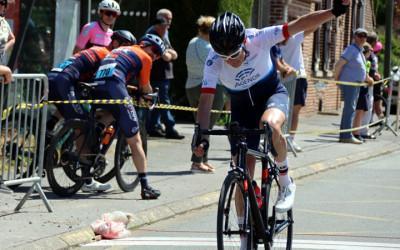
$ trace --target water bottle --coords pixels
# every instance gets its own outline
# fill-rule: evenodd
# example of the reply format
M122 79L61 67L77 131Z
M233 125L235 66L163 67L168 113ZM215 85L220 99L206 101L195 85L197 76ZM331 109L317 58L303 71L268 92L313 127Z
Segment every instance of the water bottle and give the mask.
M263 199L261 194L260 189L257 185L257 182L253 180L252 183L255 193L257 201L257 202L259 209L261 209L263 204Z
M102 145L107 145L109 143L110 139L114 134L115 130L113 126L111 125L109 126L104 130L103 135L101 142Z

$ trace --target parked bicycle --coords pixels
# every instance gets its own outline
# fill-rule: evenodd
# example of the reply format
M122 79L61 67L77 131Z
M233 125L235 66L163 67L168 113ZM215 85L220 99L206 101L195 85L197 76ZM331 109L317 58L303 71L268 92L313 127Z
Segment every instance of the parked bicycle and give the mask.
M88 120L77 119L73 119L66 121L55 131L48 150L46 158L47 175L50 187L52 188L53 192L62 197L66 197L71 196L77 192L88 178L93 178L97 181L104 183L110 181L115 175L118 184L121 189L126 192L134 191L139 182L137 171L131 156L131 150L123 134L115 123L112 123L115 131L106 145L102 145L99 136L96 132L96 124L98 120L98 111L89 104L88 115ZM114 166L108 169L105 155L116 137L117 141L115 148ZM92 99L92 92L98 85L94 83L85 83L81 82L77 84L86 93L84 99ZM153 99L151 109L155 106L158 94L139 94L138 92L133 94L137 100L141 97ZM146 132L143 125L139 119L139 132L145 144L146 142ZM145 153L148 146L144 146Z
M235 137L238 141L237 148L237 163L231 160L230 165L231 169L226 177L221 190L218 207L217 222L217 241L218 249L241 249L241 237L247 237L247 244L246 249L257 249L258 244L263 244L265 249L278 248L282 248L291 249L292 244L293 224L294 222L292 209L284 213L277 213L275 210L275 205L278 198L280 186L278 180L279 171L270 155L271 154L276 157L278 155L272 143L272 129L265 121L263 129L243 129L239 127L238 123L235 122L230 124L229 128L224 130L216 130L200 129L200 124L196 122L194 136L192 142L192 149L200 144L201 135L227 135L231 137ZM259 206L255 192L253 183L246 162L246 154L252 155L261 161L262 169L261 192L262 199L262 207ZM245 140L245 135L265 135L263 151L256 151L247 148L247 144ZM238 215L244 218L243 222L239 226L238 219Z

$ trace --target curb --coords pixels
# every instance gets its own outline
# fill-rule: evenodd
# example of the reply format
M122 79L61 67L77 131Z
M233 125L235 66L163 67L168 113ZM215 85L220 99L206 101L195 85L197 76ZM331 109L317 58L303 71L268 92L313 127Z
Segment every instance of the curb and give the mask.
M216 190L208 193L178 201L173 202L139 212L135 214L131 228L137 228L144 225L166 219L194 210L210 206L218 203L220 190ZM295 168L290 171L291 176L296 179L300 179L323 172L352 164L364 160L366 160L391 153L400 149L400 142L393 142L383 147L371 148L351 155L325 160L308 165ZM15 249L67 249L91 242L95 236L93 230L88 226L73 231L42 239L16 247Z

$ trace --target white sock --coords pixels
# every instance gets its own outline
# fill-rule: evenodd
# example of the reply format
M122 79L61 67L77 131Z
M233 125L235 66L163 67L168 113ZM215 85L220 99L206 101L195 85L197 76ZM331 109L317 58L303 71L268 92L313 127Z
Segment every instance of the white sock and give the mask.
M291 134L289 135L289 139L292 143L294 141L295 135L296 134Z
M280 185L286 186L292 183L292 182L289 175L288 158L286 157L284 161L280 162L277 161L276 164L279 170L279 178L278 180Z

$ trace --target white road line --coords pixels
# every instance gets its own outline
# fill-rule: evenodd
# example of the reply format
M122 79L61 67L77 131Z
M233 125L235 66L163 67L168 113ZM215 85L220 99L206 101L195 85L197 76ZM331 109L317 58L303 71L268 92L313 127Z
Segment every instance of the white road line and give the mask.
M136 245L147 246L212 246L216 247L216 238L202 238L180 237L139 237L135 238L130 238L110 240L102 240L86 244L85 246L132 246ZM332 249L336 250L349 249L355 250L364 249L400 249L400 244L365 242L336 241L304 240L294 240L292 248L299 249L305 248L310 249ZM238 241L233 243L237 245Z

